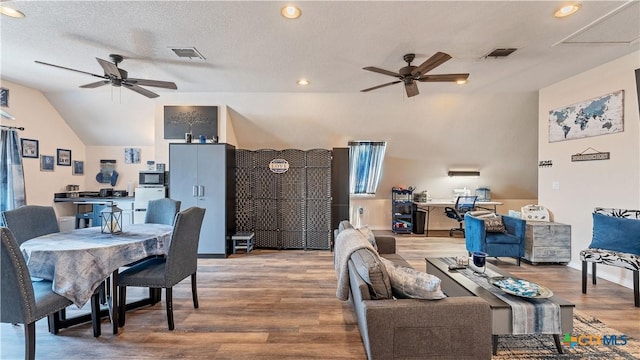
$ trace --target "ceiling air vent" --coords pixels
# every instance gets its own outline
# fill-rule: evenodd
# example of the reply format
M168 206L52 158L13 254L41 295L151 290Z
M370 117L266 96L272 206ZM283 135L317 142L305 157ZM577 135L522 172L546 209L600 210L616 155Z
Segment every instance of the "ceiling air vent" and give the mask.
M499 49L495 49L485 56L485 58L490 57L498 58L501 57L506 57L508 56L517 50L516 48L497 48Z
M170 48L178 57L183 58L191 58L189 59L198 58L203 60L207 59L194 47L170 47Z

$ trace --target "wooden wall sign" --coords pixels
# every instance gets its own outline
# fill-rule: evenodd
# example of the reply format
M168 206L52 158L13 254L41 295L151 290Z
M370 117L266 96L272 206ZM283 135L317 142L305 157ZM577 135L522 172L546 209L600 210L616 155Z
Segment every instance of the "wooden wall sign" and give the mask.
M605 160L609 160L610 158L610 152L601 152L596 150L592 148L587 149L581 153L575 154L571 156L571 161L573 162L578 161L582 161ZM596 152L589 153L585 153L585 152L590 149Z

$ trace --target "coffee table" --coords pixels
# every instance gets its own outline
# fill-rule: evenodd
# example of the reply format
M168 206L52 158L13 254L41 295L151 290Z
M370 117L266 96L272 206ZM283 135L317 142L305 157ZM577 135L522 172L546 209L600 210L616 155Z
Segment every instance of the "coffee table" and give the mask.
M511 306L489 291L483 288L470 279L455 270L449 270L448 265L439 258L425 258L426 262L426 269L427 273L434 275L441 279L441 287L444 293L449 297L462 296L477 296L485 300L490 304L492 317L492 331L493 353L496 356L499 335L513 335ZM561 327L562 333L571 333L573 328L573 310L575 305L555 295L549 298L560 306ZM492 270L504 276L513 276L506 271L500 269L487 262L487 268ZM554 341L559 353L563 353L560 338L560 334L553 334Z

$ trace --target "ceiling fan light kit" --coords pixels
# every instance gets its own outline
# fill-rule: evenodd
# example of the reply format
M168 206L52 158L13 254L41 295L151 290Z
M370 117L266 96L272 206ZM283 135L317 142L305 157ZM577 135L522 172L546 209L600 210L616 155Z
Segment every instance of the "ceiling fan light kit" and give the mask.
M160 95L144 88L141 86L148 86L169 89L177 89L176 84L172 82L155 80L129 78L127 71L118 67L118 64L123 61L124 57L116 54L110 54L111 62L99 58L95 58L104 70L104 75L99 75L83 71L52 64L35 60L36 63L72 71L82 73L99 78L104 79L97 82L86 84L79 87L84 88L94 88L109 84L116 87L124 87L149 98L155 98Z
M442 52L438 52L418 66L414 66L410 64L415 58L415 54L411 53L403 55L403 60L407 62L407 66L401 68L397 73L392 71L370 66L362 69L398 78L398 80L361 90L361 92L366 92L402 82L404 84L406 93L409 98L419 94L417 82L455 82L459 84L465 84L469 76L469 73L449 74L443 74L425 75L430 71L441 65L452 58L451 56Z

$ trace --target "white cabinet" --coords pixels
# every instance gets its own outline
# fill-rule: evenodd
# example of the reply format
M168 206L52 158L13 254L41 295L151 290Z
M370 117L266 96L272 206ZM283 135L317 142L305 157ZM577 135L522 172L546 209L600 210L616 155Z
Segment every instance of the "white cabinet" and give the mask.
M235 147L227 144L204 144L172 143L169 148L169 197L182 202L181 211L195 205L206 209L201 231L198 252L200 256L219 257L226 257L230 252L230 237L235 231L235 184L234 180L235 152Z
M126 225L133 224L133 201L129 200L117 200L112 203L122 210L122 216L123 230L126 231Z

